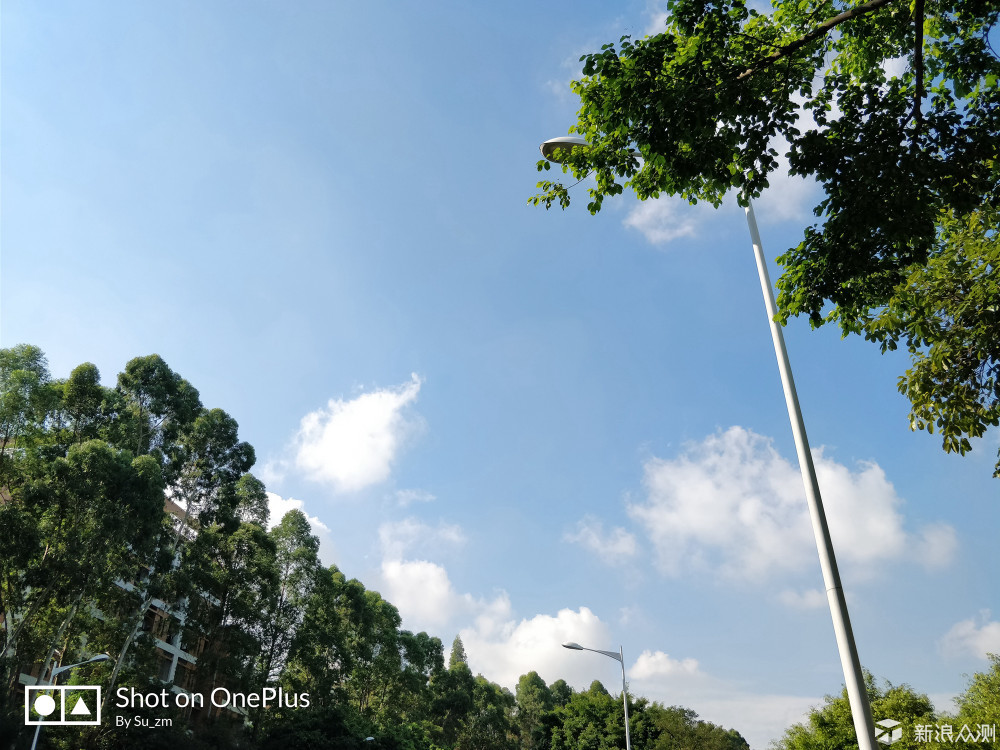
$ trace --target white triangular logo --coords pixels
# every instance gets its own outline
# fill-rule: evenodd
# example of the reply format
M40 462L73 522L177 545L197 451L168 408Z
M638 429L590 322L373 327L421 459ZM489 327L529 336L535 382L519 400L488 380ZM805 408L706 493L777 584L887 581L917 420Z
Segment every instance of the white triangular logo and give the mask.
M81 696L78 700L75 706L70 713L73 715L90 715L91 713L90 709L86 705Z

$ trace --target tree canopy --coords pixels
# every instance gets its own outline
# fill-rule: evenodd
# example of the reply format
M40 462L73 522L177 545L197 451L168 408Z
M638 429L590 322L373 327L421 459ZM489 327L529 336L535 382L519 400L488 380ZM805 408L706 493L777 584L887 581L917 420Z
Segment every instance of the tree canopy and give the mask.
M779 165L777 148L784 148L791 174L814 178L825 191L802 241L779 257L784 272L777 283L780 321L806 314L813 326L835 321L845 334L860 334L889 350L905 344L915 363L897 385L912 403L911 428L942 432L944 450L965 453L989 426L1000 424L1000 234L1000 62L990 40L1000 8L988 0L870 0L864 3L827 0L773 0L771 13L760 13L744 0L670 0L665 30L637 41L627 36L581 58L583 77L571 84L581 103L574 131L586 139L590 148L565 151L563 168L579 180L593 173L589 210L596 214L606 198L630 189L642 200L670 194L719 205L727 191L735 191L741 204L761 194ZM533 204L569 206L570 194L562 183L544 180Z
M901 750L943 750L947 748L986 748L995 746L988 727L995 727L1000 718L1000 656L989 655L990 666L984 671L971 676L967 689L956 698L957 715L938 714L928 697L913 690L910 686L878 682L869 672L865 675L868 695L876 722L883 722L882 728L900 733L890 745ZM791 726L774 746L775 750L806 750L829 747L851 750L858 746L846 690L840 696L826 696L824 705L813 709L805 722Z

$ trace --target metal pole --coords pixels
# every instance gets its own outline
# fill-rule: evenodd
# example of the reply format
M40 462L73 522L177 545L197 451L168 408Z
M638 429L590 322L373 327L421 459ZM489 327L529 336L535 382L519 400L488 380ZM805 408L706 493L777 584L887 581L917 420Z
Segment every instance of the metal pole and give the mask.
M803 481L836 637L859 746L859 750L875 750L876 746L874 725L859 658L851 626L812 458L780 324L775 321L777 310L752 206L748 201L745 209L768 319Z
M624 713L625 730L626 746L626 750L631 750L630 739L629 720L627 704L627 691L623 652L623 648L620 644L620 651L619 653L622 670L623 680L623 689L622 693L623 697Z
M602 650L583 647L574 642L567 642L562 644L564 648L575 650L587 650L607 656L620 662L622 670L622 674L623 688L622 692L624 711L626 742L626 750L631 750L629 724L627 702L627 689L624 662L623 647L620 645L618 653Z
M84 662L59 667L53 666L49 676L48 686L55 686L58 680L59 675L67 671L95 662L109 660L111 657L106 654L99 654ZM43 725L37 724L30 750L36 750L36 746L39 738L40 731ZM41 680L41 675L35 683L39 684Z

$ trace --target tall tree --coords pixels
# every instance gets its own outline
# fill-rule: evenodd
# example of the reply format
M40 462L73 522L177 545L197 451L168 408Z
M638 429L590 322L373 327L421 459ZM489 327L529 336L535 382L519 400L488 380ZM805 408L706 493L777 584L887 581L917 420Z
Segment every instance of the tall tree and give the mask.
M49 388L50 378L46 359L40 348L22 343L12 348L0 350L0 488L7 492L19 483L20 477L14 468L18 458L23 456L42 430L47 416L52 406L52 394Z
M25 553L8 554L0 549L0 556L21 567L4 571L7 583L4 599L8 620L17 624L10 629L5 651L16 648L18 635L27 630L48 641L44 652L18 652L17 664L42 657L42 674L46 673L56 652L64 646L70 627L84 603L97 603L123 578L132 575L136 556L148 550L162 512L163 487L159 464L147 455L133 459L129 452L115 449L98 439L70 446L67 455L44 463L35 475L13 494L10 505L34 522L34 534L18 543L32 542Z
M673 706L666 708L654 704L648 712L658 736L652 746L653 750L749 750L749 745L737 731L731 729L727 730L711 723L699 720L696 713L692 710L678 706Z
M303 619L319 566L318 556L319 540L311 532L309 522L301 511L293 509L268 533L275 548L278 582L273 599L267 605L265 621L265 635L261 657L261 668L264 681L268 683L274 682L284 669L292 639Z
M221 574L216 562L227 558L257 567L259 559L247 556L251 543L267 547L266 535L261 527L242 529L241 514L260 515L245 503L260 505L260 498L249 499L241 482L255 461L253 447L239 439L237 422L223 410L202 408L196 390L155 355L130 361L119 378L121 425L117 431L118 438L143 449L162 463L170 504L145 573L131 584L132 604L125 635L121 643L105 700L106 705L134 641L138 637L150 607L156 599L171 603L172 615L183 618L189 633L202 635L228 621L230 614L213 610L196 587L208 585ZM240 538L229 538L240 530Z
M744 0L672 0L664 31L636 41L627 36L583 58L583 76L571 86L582 102L573 131L586 138L591 147L565 154L565 168L578 180L593 173L589 210L598 213L605 198L630 188L640 200L671 194L717 204L733 189L742 203L761 194L778 164L776 145L784 140L791 173L817 179L825 193L801 242L778 258L785 270L778 282L779 320L806 314L813 326L835 321L845 334L857 333L884 343L901 337L914 354L916 365L898 386L913 403L912 427L942 430L945 450L968 451L969 439L1000 422L1000 337L983 333L998 330L1000 299L995 272L1000 233L1000 62L990 40L1000 7L985 0L870 0L866 2L772 0L772 12L762 15ZM568 189L558 182L542 181L535 205L570 204ZM976 259L961 261L954 250L971 240L977 245Z
M550 728L546 726L546 719L554 707L553 697L546 683L534 670L520 677L515 690L517 713L517 726L522 750L541 750L548 747L550 740L549 734Z
M472 714L475 708L475 680L466 662L460 659L450 664L447 670L443 670L432 677L430 685L432 696L431 717L438 731L439 737L436 744L446 747L454 747L465 725L466 718Z
M567 705L574 692L571 686L562 679L558 679L549 686L549 690L553 701L554 707L561 707Z
M463 643L460 636L456 635L452 645L448 663L449 669L460 662L467 663L467 657Z
M474 680L472 708L465 718L455 745L455 750L513 750L517 747L516 734L516 726L513 716L516 698L509 691L479 675Z
M155 354L130 360L119 377L116 390L119 395L119 411L117 443L129 448L137 455L154 453L171 468L176 463L172 448L181 431L191 424L202 410L198 392L191 384L173 371L160 356ZM166 475L168 483L173 482L173 473L168 471Z
M289 651L288 662L281 678L283 685L290 691L309 693L311 703L320 708L345 704L343 686L352 668L352 655L348 645L348 635L343 613L346 598L355 592L355 582L349 582L344 575L335 565L316 571L302 621L296 630Z
M131 577L138 559L148 552L162 516L163 481L159 462L149 456L133 457L132 452L105 442L107 389L101 388L99 370L89 363L76 367L68 381L50 382L40 349L24 345L0 352L5 433L17 446L5 457L4 502L0 503L0 609L5 623L0 640L0 656L8 656L6 676L14 675L37 660L45 673L56 652L69 643L73 625L88 606L108 607L118 590L117 581Z

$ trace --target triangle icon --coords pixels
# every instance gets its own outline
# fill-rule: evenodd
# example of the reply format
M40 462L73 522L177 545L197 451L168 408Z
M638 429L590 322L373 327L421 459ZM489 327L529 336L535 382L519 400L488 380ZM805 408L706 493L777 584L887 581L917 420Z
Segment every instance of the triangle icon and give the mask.
M71 712L70 711L71 715L90 715L91 713L90 709L86 705L82 697L79 698Z

